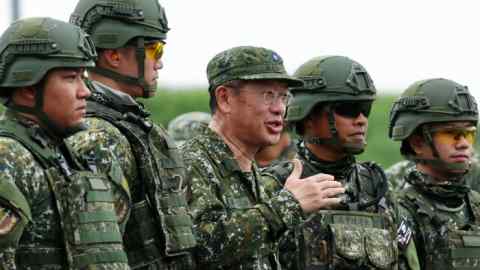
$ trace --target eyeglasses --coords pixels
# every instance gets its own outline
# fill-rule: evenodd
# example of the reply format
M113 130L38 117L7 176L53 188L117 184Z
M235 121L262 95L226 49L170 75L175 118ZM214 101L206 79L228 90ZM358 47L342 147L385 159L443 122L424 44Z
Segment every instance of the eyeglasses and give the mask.
M164 43L160 41L157 41L153 43L149 43L145 45L145 54L147 57L148 58L152 60L158 60L163 56L164 48Z
M368 117L371 111L372 102L368 101L370 102L355 102L339 103L334 105L333 108L334 112L339 115L344 117L351 118L357 118L360 114L361 113L366 117Z
M462 136L468 143L472 145L475 143L476 135L476 127L453 127L449 128L434 128L430 129L434 137L438 143L443 144L453 144L458 143Z
M267 91L263 92L263 98L265 105L271 106L269 105L275 104L279 101L284 105L288 105L288 104L292 97L291 93L287 91L288 92L280 92L270 91Z

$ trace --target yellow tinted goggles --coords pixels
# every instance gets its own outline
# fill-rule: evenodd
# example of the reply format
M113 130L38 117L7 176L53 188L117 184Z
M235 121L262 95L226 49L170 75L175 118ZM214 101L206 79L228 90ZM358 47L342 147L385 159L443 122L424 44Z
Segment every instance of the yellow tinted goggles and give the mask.
M462 128L458 127L454 127L450 128L446 128L432 129L433 135L437 142L443 144L453 144L457 143L463 136L468 143L474 145L476 138L476 127L466 127Z
M164 48L164 43L160 41L156 41L158 42L150 43L145 45L145 53L146 57L152 60L158 60L163 56Z

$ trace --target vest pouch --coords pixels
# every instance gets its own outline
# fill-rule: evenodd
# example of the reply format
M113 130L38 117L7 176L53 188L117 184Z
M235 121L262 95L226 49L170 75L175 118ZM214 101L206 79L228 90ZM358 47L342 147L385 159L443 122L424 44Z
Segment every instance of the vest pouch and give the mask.
M446 251L450 256L451 266L450 264L451 269L480 269L480 231L470 231L454 230L449 232L449 246Z
M396 241L393 241L391 233L387 230L383 229L371 228L364 228L365 238L365 250L370 263L380 269L393 269L393 266L396 260L397 252L396 246L392 245Z
M197 244L192 232L193 222L187 212L187 203L185 197L182 192L171 192L170 194L166 194L161 198L162 202L161 205L168 205L168 211L163 210L164 216L162 214L164 227L163 227L165 238L165 252L167 256L174 256L182 254L187 254L188 250L192 248Z
M155 219L155 213L152 212L152 208L146 199L141 201L133 204L132 211L128 223L127 228L129 228L128 234L124 234L124 241L126 248L128 251L128 260L130 264L137 266L143 264L147 265L159 260L163 255L163 247L158 244L162 242L162 238L158 223Z
M330 224L329 226L331 233L332 239L332 252L337 255L346 259L351 260L360 260L366 257L366 253L365 248L362 228L359 226L355 226L343 224Z
M89 267L116 267L116 269L128 269L127 257L123 250L122 239L115 210L111 184L106 177L85 171L77 172L65 179L56 169L48 169L49 180L53 188L59 211L61 217L66 245L67 255L70 266L74 269L85 269Z

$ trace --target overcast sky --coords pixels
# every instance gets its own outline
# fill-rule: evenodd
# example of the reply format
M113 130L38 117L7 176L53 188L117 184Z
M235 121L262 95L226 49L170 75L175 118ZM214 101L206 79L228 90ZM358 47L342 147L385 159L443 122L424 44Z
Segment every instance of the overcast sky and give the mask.
M478 1L404 0L400 1L378 0L334 0L330 1L310 0L285 1L279 0L206 0L202 1L188 0L162 0L161 4L166 8L170 29L164 59L165 68L160 71L160 83L171 87L206 86L205 68L210 58L226 48L241 45L255 45L274 49L283 57L288 71L293 72L302 63L314 56L338 54L348 56L363 64L370 73L378 89L401 91L416 80L437 77L449 78L468 86L476 96L480 98L480 45L479 38L480 18ZM22 16L48 16L67 20L78 0L22 0ZM5 29L9 20L10 0L0 0L0 32Z

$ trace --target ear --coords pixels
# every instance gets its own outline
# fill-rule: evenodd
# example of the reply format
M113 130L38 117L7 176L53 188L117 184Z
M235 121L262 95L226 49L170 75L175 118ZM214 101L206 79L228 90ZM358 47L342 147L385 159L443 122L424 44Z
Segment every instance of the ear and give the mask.
M226 114L230 113L232 109L232 100L233 102L232 96L232 92L227 90L229 89L228 88L222 85L220 85L214 90L217 104L217 109L222 112Z
M414 134L408 138L408 142L415 153L420 154L424 151L424 147L428 145L427 144L422 136L418 135L419 134Z
M31 107L33 107L35 103L35 95L36 91L34 87L32 86L27 86L29 87L25 87L17 88L13 93L12 99L15 104Z
M102 52L101 57L102 58L104 63L109 67L114 68L118 68L120 65L120 53L118 50L114 49L107 49Z

